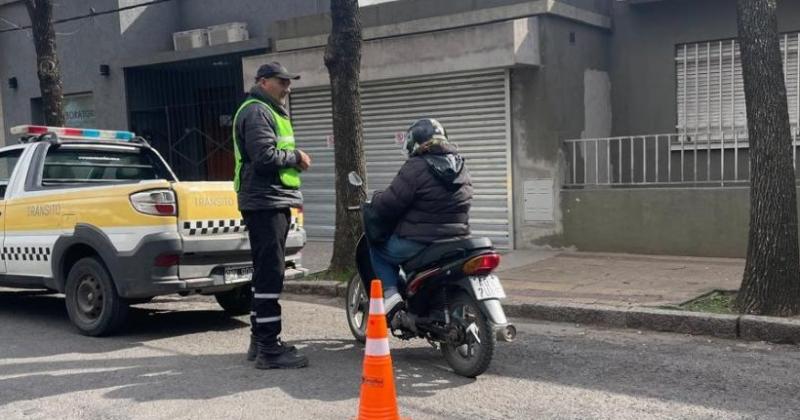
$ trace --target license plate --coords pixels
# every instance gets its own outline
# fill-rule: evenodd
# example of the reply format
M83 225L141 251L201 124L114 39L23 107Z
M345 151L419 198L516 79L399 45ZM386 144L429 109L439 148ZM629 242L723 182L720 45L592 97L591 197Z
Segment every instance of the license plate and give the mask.
M487 276L473 276L469 277L473 289L478 300L497 299L501 299L506 297L506 295L498 277L493 275Z
M224 279L225 283L244 282L251 281L254 269L251 265L247 267L229 268L225 269L224 274Z

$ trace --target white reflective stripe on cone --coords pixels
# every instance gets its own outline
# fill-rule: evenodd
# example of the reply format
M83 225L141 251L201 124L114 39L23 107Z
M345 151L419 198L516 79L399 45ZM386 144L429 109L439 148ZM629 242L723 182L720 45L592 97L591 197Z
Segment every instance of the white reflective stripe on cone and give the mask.
M377 315L385 315L384 300L383 298L370 298L370 309L369 313Z
M368 339L366 343L365 350L365 355L370 356L385 356L389 355L389 343L388 338L382 338L378 339Z
M257 293L256 293L254 293L254 298L259 299L279 299L280 295L280 294Z
M277 316L273 317L255 318L256 323L266 323L277 322L281 320L281 316Z
M257 316L257 313L255 311L251 311L250 314L252 316Z

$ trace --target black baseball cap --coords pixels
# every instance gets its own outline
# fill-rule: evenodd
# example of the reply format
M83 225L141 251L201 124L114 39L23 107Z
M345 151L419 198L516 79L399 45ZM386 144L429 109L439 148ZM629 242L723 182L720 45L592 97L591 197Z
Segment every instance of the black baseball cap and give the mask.
M257 71L255 79L258 80L262 78L268 78L275 77L279 78L284 79L296 80L300 78L299 74L290 73L287 69L277 62L270 62L259 67Z

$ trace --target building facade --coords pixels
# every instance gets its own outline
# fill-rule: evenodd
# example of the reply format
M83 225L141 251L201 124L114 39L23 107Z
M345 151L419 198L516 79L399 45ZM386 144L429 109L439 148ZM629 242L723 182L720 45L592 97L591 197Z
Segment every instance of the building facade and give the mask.
M736 25L736 2L727 0L629 0L613 2L614 33L610 40L613 124L612 137L598 136L568 138L564 145L564 181L561 197L563 243L585 250L593 250L711 256L742 257L746 253L749 219L749 173L746 117ZM800 72L800 3L784 0L778 2L778 19L796 163L797 149Z
M748 209L746 128L736 37L735 1L729 0L392 0L363 2L362 99L369 188L384 188L404 160L399 148L405 128L416 118L433 117L443 122L474 175L476 194L472 215L473 230L504 247L521 248L546 245L586 250L728 256L744 255ZM116 0L113 7L145 6L56 25L69 122L106 128L128 128L149 138L184 179L231 179L230 118L261 63L276 60L302 75L289 100L299 145L314 156L315 167L305 175L306 227L312 237L331 238L334 224L333 157L336 141L332 131L329 78L322 58L330 26L329 1L315 0L175 0L149 5L147 0ZM33 47L28 31L0 32L0 88L4 128L41 119ZM785 0L778 3L792 122L796 132L800 103L798 96L800 71L800 6ZM248 38L176 51L172 34L238 22L247 24ZM0 31L29 22L22 2L0 0ZM109 9L108 1L83 0L58 4L55 19Z

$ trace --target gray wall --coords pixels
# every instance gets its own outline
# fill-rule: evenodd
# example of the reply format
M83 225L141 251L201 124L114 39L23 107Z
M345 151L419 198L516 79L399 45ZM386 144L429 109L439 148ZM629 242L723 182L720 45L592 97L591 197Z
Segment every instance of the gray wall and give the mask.
M623 2L614 2L614 35L611 39L611 64L613 101L614 135L632 135L676 132L677 119L675 61L674 56L677 44L733 38L737 37L735 0L668 0L633 5ZM779 31L786 32L800 30L800 2L793 0L780 0L779 5Z
M361 12L362 27L374 27L395 24L414 20L445 16L496 7L507 6L522 3L529 3L533 0L405 0L362 7ZM325 8L322 14L309 16L278 22L277 31L281 38L296 38L324 34L330 31L330 16L327 12L330 8ZM610 12L609 0L560 0L561 3L577 7L597 13L606 14Z
M128 127L123 71L124 65L142 57L149 58L173 50L172 32L235 21L247 21L252 37L264 37L274 21L304 14L321 13L329 8L328 0L225 0L176 0L129 11L122 15L115 13L57 25L57 43L65 94L93 92L98 128L123 129ZM30 123L32 117L31 100L40 96L36 71L35 52L29 30L0 34L0 93L3 99L3 118L6 130L15 125ZM140 3L145 0L70 0L55 3L54 19L83 15L93 8L99 11ZM30 23L23 3L0 4L0 17L25 27ZM111 74L107 78L99 74L99 64L111 65ZM7 78L17 77L20 88L13 90L8 88ZM122 31L121 19L132 23ZM0 22L0 28L5 29L8 25ZM7 135L8 141L16 141Z
M600 112L595 104L586 100L587 87L585 83L587 71L607 72L608 68L608 32L555 17L542 17L540 21L542 57L543 65L538 68L518 68L511 71L511 85L512 148L516 247L523 248L542 243L555 243L562 230L562 222L558 204L558 196L562 180L560 172L561 140L569 138L580 138L587 129L587 116ZM525 221L524 181L536 179L552 179L552 194L555 198L555 213L553 221ZM570 43L570 33L574 33L575 43ZM610 120L606 125L610 128Z
M251 37L270 37L273 31L272 23L279 20L283 20L299 16L319 14L330 10L330 0L224 0L181 0L179 4L180 18L180 30L195 29L228 22L244 22L248 24L248 31Z
M740 257L745 255L748 230L749 204L749 188L731 186L724 188L698 188L632 189L600 188L585 190L562 190L560 200L563 235L552 237L546 243L563 246L574 246L580 250L710 256ZM731 0L665 0L634 5L623 2L614 2L614 34L610 41L613 114L613 135L618 136L676 132L676 76L674 55L677 44L733 38L737 37L735 2ZM779 4L779 29L783 32L800 31L800 2L781 0ZM701 151L698 157L698 182L706 179L706 154ZM739 179L747 179L746 150L739 152ZM717 152L712 158L711 181L719 179L719 156ZM732 152L726 151L726 178L733 179ZM685 163L687 177L693 177L693 156L690 152ZM673 182L677 176L676 169L680 166L677 153L673 152ZM637 168L636 179L641 175L641 168Z
M744 257L746 252L749 221L749 187L735 188L650 189L598 190L566 190L561 192L561 201L564 213L564 227L563 246L574 246L581 250L592 251L731 257Z
M140 9L137 19L122 33L118 13L56 25L57 45L65 94L93 92L97 124L101 128L127 128L123 73L118 63L128 57L172 48L171 33L177 22L177 4L173 1ZM31 99L40 97L33 43L28 30L0 34L0 77L4 106L5 127L29 123L31 119ZM118 4L101 0L78 0L57 3L54 9L54 19L83 15L92 7L99 11L106 10ZM0 16L22 26L29 24L29 19L23 5L19 3L0 7ZM111 65L111 76L105 77L99 74L99 64ZM8 87L7 79L13 76L19 80L19 89L13 90Z
M0 145L6 144L5 143L5 128L3 118L4 111L3 110L3 99L1 94L0 96Z

